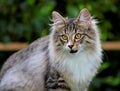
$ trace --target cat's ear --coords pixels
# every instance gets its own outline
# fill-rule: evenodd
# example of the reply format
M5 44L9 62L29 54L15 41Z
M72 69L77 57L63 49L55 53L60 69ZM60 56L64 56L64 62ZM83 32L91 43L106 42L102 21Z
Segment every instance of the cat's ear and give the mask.
M65 24L66 19L65 21L65 17L64 19L58 12L54 11L52 13L52 19L53 23L59 22L57 21L64 22Z
M91 15L87 9L85 8L83 9L82 9L77 18L76 21L85 22L90 22L91 20Z

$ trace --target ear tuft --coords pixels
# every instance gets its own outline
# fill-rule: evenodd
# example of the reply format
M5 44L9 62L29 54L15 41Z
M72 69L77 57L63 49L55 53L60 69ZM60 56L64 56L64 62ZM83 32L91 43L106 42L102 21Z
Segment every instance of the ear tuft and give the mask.
M58 21L65 21L65 20L58 12L54 11L52 13L52 19L54 23Z
M85 8L83 9L82 9L77 19L77 20L85 22L87 22L91 20L91 15L87 9Z

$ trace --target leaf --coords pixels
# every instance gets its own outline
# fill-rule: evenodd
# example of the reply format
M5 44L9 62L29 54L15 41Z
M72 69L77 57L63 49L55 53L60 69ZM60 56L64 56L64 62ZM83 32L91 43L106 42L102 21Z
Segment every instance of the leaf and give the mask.
M116 86L120 85L120 77L114 77L110 76L105 78L102 80L102 82L112 86Z
M26 1L28 5L33 5L34 4L36 0L26 0Z
M67 8L67 12L69 17L77 17L77 16L79 13L80 12L77 7L70 5L68 5Z
M100 67L99 72L101 72L106 69L110 66L110 63L109 62L105 62L101 65L101 69Z

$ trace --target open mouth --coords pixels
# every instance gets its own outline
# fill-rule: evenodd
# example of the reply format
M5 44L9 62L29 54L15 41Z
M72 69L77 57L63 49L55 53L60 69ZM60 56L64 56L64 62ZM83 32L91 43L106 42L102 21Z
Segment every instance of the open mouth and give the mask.
M77 53L79 51L77 50L71 50L70 53Z

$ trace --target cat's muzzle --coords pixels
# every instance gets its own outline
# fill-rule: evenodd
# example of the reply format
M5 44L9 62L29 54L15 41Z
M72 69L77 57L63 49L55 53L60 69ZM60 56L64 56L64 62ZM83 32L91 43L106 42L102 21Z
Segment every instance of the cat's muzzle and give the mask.
M77 50L70 50L70 53L77 53L79 51Z

